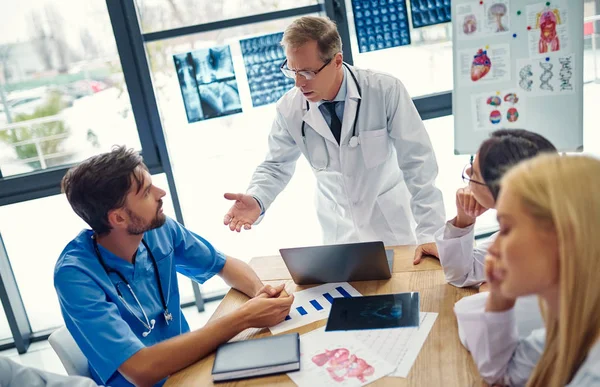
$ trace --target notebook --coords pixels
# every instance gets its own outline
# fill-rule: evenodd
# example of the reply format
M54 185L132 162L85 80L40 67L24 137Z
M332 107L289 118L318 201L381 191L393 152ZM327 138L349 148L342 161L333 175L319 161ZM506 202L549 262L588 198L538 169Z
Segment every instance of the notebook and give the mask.
M300 343L298 333L288 334L234 342L223 344L217 348L215 360L212 371L213 381L218 382L290 372L300 370Z

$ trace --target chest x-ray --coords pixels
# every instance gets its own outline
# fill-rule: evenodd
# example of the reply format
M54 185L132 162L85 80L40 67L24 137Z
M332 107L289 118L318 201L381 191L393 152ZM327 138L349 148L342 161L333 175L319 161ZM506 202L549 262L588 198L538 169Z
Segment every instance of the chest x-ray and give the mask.
M242 110L238 87L229 46L220 46L211 48L198 50L182 54L174 55L174 60L186 111L188 122L191 123L211 118L224 116L241 112Z

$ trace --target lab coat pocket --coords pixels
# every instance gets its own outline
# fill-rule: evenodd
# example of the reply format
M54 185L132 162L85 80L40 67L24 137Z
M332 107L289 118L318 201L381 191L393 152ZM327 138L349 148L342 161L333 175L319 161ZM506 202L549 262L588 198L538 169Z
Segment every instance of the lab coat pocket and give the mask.
M387 128L384 128L375 130L363 131L359 134L360 144L362 151L365 164L367 168L372 168L377 166L384 162L387 159L389 150L389 138Z
M381 215L389 227L389 232L384 233L390 241L394 241L394 244L414 244L416 241L411 225L412 215L405 206L405 202L401 195L402 190L398 185L381 194L376 198Z

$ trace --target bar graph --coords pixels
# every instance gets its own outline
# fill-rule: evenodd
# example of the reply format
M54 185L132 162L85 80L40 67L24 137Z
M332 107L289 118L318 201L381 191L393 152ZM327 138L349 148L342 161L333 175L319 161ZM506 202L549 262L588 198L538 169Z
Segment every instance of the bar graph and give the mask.
M328 317L334 299L344 297L344 298L362 296L359 292L348 283L332 283L318 286L294 293L295 299L289 314L282 323L270 328L271 332L275 334L290 330Z

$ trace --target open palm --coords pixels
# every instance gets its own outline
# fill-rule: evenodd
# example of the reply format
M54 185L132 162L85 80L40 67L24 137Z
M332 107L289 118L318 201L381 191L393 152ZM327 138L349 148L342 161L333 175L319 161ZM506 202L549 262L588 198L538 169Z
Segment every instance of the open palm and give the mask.
M227 193L224 195L226 199L235 201L233 205L226 214L224 218L224 224L229 226L230 230L240 232L242 227L247 230L251 229L251 225L259 218L261 210L259 205L256 199L250 195L242 194Z

